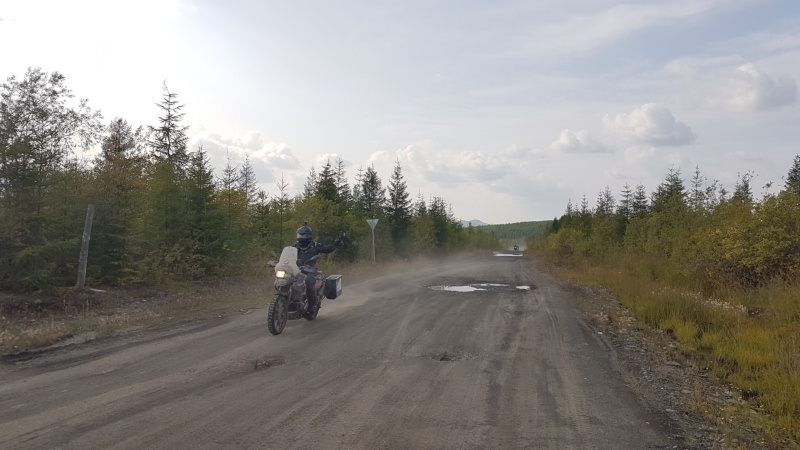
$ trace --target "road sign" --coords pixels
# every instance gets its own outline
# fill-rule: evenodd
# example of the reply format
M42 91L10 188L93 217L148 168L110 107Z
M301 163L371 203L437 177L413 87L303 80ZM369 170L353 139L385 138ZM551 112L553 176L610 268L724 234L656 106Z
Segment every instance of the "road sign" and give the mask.
M372 235L373 257L373 261L374 265L376 263L375 242L374 229L378 222L378 219L368 219L366 220L369 225L371 229Z

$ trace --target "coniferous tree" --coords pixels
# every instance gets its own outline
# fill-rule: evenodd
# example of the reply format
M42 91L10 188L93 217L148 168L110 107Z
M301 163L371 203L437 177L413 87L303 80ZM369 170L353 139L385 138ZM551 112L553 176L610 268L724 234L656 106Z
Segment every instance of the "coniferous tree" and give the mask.
M362 167L360 167L356 176L355 182L352 188L351 201L352 207L357 213L361 214L363 210L363 191L364 171Z
M800 153L794 157L792 166L789 171L785 179L785 191L791 192L795 194L800 195Z
M338 195L340 202L348 208L352 207L352 196L347 178L344 160L339 156L336 161L335 177Z
M433 253L437 246L436 231L433 219L430 214L426 203L421 193L419 193L417 200L414 204L413 208L414 212L411 227L414 248L417 253L423 255L429 255Z
M254 168L250 162L249 155L245 155L245 160L242 165L235 183L236 189L243 193L248 206L255 204L259 198L259 190L257 184L258 184Z
M407 190L407 186L403 176L400 161L396 160L395 167L388 187L389 199L386 210L392 233L393 242L396 250L403 254L407 253L407 242L410 236L411 212L411 201Z
M615 207L615 200L609 186L606 186L604 190L599 193L596 205L594 212L595 217L605 218L613 215Z
M653 194L651 203L653 211L660 212L669 208L669 205L681 204L685 205L686 193L680 169L670 168L664 179Z
M224 212L226 225L227 234L234 237L238 232L238 228L246 212L246 199L243 192L239 189L241 178L241 174L238 165L232 165L230 153L227 154L226 163L218 183L218 198Z
M649 211L648 196L644 186L640 184L641 185L637 185L633 195L633 200L631 204L631 213L632 217L644 217Z
M186 276L197 279L219 274L218 270L223 264L225 255L222 244L222 215L217 204L214 200L215 194L215 184L205 151L201 148L189 155L189 162L185 184L185 194L187 210L187 234L183 242L181 255L185 258L184 267Z
M380 178L372 165L367 168L361 184L362 202L362 210L365 215L371 218L379 218L384 216L384 209L386 200L385 195L385 189L382 185Z
M282 173L280 180L277 183L278 195L273 201L273 210L276 222L275 226L276 231L273 235L273 239L270 243L273 249L278 250L289 244L293 236L289 229L291 214L293 207L293 202L289 195L288 190L289 186Z
M91 261L89 276L104 284L117 284L136 277L136 263L140 257L140 238L137 234L138 217L142 206L141 196L144 191L146 180L145 175L148 163L145 155L146 137L141 126L134 131L125 119L117 118L111 122L101 143L102 152L95 160L92 178L93 202L96 206L93 223Z
M707 193L704 187L706 179L701 174L698 166L696 166L691 182L691 189L688 195L688 202L690 207L693 212L698 213L704 212L707 205Z
M152 151L153 164L148 167L149 173L148 189L145 216L145 227L147 236L147 265L151 274L158 277L167 276L186 277L183 252L182 241L188 238L187 219L187 209L183 190L189 162L189 155L187 151L188 127L181 124L184 114L182 110L184 106L178 103L177 94L170 92L164 82L164 93L161 102L156 104L162 112L158 126L149 126L150 138L147 143Z
M621 223L627 223L632 217L632 209L634 192L630 185L627 182L623 187L620 196L620 200L616 209L616 213Z
M318 176L317 176L315 168L313 166L310 170L305 184L303 193L302 198L305 199L309 199L315 197L317 193Z
M152 135L149 143L156 159L163 160L177 169L177 174L185 167L189 160L187 149L188 136L187 132L188 127L180 124L186 114L182 112L185 105L178 103L177 93L170 92L165 82L163 87L164 93L161 102L156 104L163 113L159 118L159 126L149 126Z
M247 193L241 189L241 170L238 165L232 165L230 154L228 154L225 166L219 179L216 200L219 205L223 215L223 223L221 239L230 259L241 258L250 244L248 237L249 215Z
M317 180L315 196L337 204L340 204L339 191L339 187L337 183L337 176L329 161L328 161L318 175Z

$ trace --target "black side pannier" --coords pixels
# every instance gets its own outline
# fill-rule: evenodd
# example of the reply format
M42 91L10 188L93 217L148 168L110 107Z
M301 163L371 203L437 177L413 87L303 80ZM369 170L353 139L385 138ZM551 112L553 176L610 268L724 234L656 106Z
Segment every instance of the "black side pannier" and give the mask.
M324 294L327 299L335 299L339 297L342 293L342 275L331 275L325 278Z

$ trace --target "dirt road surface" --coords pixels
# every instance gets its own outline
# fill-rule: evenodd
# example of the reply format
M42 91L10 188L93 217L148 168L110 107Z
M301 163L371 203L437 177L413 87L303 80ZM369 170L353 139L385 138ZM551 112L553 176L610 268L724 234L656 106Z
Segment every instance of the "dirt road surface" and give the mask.
M170 448L359 449L394 449L671 448L676 445L665 418L645 406L616 369L613 348L569 306L576 293L544 273L533 270L529 258L486 254L427 266L344 285L344 295L335 301L326 301L316 321L290 321L282 335L272 337L266 329L266 307L239 315L89 343L31 356L6 359L0 366L0 449Z

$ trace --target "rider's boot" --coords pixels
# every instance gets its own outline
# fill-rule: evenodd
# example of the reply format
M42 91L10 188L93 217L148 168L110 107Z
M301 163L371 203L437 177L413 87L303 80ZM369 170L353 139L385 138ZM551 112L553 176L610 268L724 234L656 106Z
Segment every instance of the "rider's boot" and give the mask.
M309 312L314 313L318 311L320 306L319 301L315 294L311 296L309 296Z

